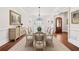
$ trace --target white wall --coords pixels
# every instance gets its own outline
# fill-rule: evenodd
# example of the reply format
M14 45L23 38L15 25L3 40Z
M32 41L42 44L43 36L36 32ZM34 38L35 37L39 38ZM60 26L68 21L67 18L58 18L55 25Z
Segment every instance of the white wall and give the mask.
M27 15L28 16L26 21L25 19L25 22L27 22L28 26L32 28L33 32L37 32L37 27L39 26L39 22L40 22L40 26L42 27L42 31L45 32L46 32L47 27L48 27L52 24L48 24L48 19L50 23L51 21L51 20L54 18L50 16L52 15L47 15L41 16L42 18L42 20L40 21L37 21L38 15L37 16L33 15L29 15L31 16ZM30 21L30 22L29 23L29 21ZM34 23L35 23L35 24L34 25Z
M68 41L78 47L79 47L79 24L72 24L71 21L71 13L75 11L79 10L79 7L73 7L71 8L70 9L70 19L69 24L70 22L69 31L69 40Z
M21 14L22 19L22 22L25 22L23 20L25 20L24 16L24 12L23 9L19 8L12 7L14 8L8 7L3 7L5 8L1 7L0 8L0 46L1 46L9 41L8 34L8 30L10 26L9 25L9 10L12 10L20 14Z
M41 22L42 31L45 32L46 32L48 27L56 29L55 28L55 20L54 16L57 15L61 14L62 13L66 12L70 9L63 7L59 7L61 8L55 7L57 8L51 7L49 8L45 7L47 8L43 7L40 9L40 13L43 20L41 21L42 23ZM38 14L39 10L38 12L38 8L34 7L29 8L27 7L23 9L26 11L26 16L27 14L26 18L27 16L27 20L24 21L28 23L25 24L28 25L27 28L30 27L31 27L33 32L36 32L37 30L38 25L37 18L39 17ZM64 32L68 32L68 28L67 30L68 26L66 25L66 21L65 17L63 17L66 15L62 14L63 20L63 27L62 28ZM34 21L36 24L34 26ZM50 22L53 21L53 24ZM48 22L49 20L49 24ZM32 22L29 22L30 21ZM63 15L64 15L64 16L63 16Z
M65 11L67 12L64 12L61 14L60 15L62 18L62 31L64 32L68 32L68 26L67 21L68 17L68 13L66 13L69 11Z
M56 20L56 17L62 17L62 31L64 32L68 32L68 28L67 19L67 17L69 21L68 15L69 11L69 8L62 8L64 9L60 8L56 10L59 11L55 13L57 14L54 14L54 32L56 30L55 27L56 22L55 24Z

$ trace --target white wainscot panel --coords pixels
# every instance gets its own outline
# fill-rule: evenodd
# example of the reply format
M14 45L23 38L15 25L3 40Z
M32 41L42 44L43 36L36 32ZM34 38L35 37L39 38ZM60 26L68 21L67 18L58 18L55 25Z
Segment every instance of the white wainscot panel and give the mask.
M79 31L73 30L75 31L71 30L73 31L70 31L70 38L68 40L69 42L78 47L79 47Z
M2 29L4 30L0 30L0 46L1 46L8 42L9 41L8 34L8 29Z

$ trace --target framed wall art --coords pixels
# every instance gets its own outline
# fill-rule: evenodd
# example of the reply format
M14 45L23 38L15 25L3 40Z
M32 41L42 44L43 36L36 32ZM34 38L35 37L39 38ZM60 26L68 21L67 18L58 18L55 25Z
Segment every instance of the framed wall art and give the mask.
M72 12L71 15L71 23L74 24L79 24L79 10Z
M10 25L20 25L21 23L21 15L14 11L10 10L9 14L10 12L10 17L9 15L10 19Z

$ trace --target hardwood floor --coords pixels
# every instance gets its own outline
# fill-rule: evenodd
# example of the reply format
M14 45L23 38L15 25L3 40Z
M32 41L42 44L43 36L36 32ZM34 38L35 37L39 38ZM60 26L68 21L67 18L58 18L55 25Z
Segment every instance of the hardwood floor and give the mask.
M62 32L64 33L55 33L55 35L57 38L58 39L66 46L71 50L74 51L79 51L79 48L68 42L68 33Z

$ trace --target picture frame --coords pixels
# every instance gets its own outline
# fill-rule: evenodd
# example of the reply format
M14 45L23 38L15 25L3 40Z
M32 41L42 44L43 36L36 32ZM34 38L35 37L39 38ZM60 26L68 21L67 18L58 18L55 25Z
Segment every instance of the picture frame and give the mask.
M66 20L66 25L68 25L68 17Z
M66 20L66 25L68 25L68 12L69 11L65 12Z
M79 10L72 12L71 15L71 24L79 24Z
M10 17L9 15L10 19L10 25L20 25L21 23L21 15L18 13L12 10L10 10L9 14L10 12Z

